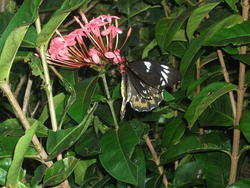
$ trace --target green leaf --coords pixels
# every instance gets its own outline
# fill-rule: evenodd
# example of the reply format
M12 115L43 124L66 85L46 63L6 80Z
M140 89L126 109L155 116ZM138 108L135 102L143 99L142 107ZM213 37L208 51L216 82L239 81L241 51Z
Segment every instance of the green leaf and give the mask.
M96 159L90 159L88 160L83 160L79 161L81 160L78 161L76 166L74 170L75 179L75 183L78 183L76 184L81 185L83 183L86 172L89 166L90 166L95 163L96 163Z
M1 123L0 124L0 136L20 136L24 135L24 132L19 120L15 118L11 118L6 120ZM34 119L29 118L28 121L29 119L30 124L32 124L36 122L38 125L36 132L37 136L39 136L43 137L47 136L48 128L46 127L42 124L36 120Z
M240 61L246 64L246 65L250 65L250 55L248 52L247 54L243 54L235 55L231 56L232 58Z
M233 184L232 184L226 187L229 188L249 188L250 184L250 178L245 178L247 179L243 179L239 180Z
M80 137L87 129L93 119L93 114L96 107L96 105L94 105L89 112L78 126L66 129L67 130L59 130L55 132L53 131L49 131L49 133L46 146L47 151L49 155L48 160L50 160L54 158L63 151L66 150L72 146Z
M134 187L136 188L145 188L146 176L146 164L144 154L142 148L137 147L135 151L133 156L133 160L138 167L138 182L137 186Z
M42 180L47 168L45 165L41 165L37 167L34 172L34 176L32 178L31 182L32 186L38 185Z
M249 127L250 119L250 110L246 109L245 109L243 113L242 117L240 121L240 129L247 140L249 143L250 141L250 125Z
M197 185L202 185L204 184L203 181L201 174L201 167L199 163L194 161L187 163L178 167L175 172L173 182L174 187L179 187L184 186L189 187Z
M57 94L57 95L53 97L55 106L57 120L59 120L63 113L65 104L65 95L64 93L61 93ZM38 120L40 122L43 124L49 117L48 105L45 105L43 109L41 114Z
M37 32L34 26L30 26L25 35L21 45L22 47L33 48L35 47L35 43L37 36Z
M13 152L14 154L15 147L20 137L2 136L0 138L0 158L13 157ZM34 158L39 154L34 150L35 149L31 146L30 146L25 154L25 157Z
M3 32L4 32L8 25L14 14L7 12L1 12L0 15L0 20L1 26L0 30L0 34L1 36Z
M200 153L194 154L195 159L200 163L202 170L203 177L205 178L207 187L225 188L225 187L228 182L228 178L230 170L230 156L224 153L220 152L202 152L204 153Z
M157 43L155 39L151 41L144 49L142 55L142 59L146 58L147 56L148 58L149 51L156 47L157 45Z
M6 185L6 181L7 173L12 161L12 158L6 158L8 157L1 159L0 160L0 185Z
M76 96L76 100L75 101L70 108L68 112L68 113L73 119L79 123L85 115L92 101L93 100L91 100L94 95L98 85L98 77L91 77L93 78L86 79L79 83L75 85Z
M217 1L213 2L210 2L203 4L199 7L194 10L191 14L188 20L187 24L186 33L189 40L191 40L193 37L194 32L196 31L198 27L201 22L208 14L212 9L218 5L221 1Z
M184 75L189 74L187 71L190 65L193 61L196 55L207 40L208 40L217 32L226 27L228 27L242 22L242 17L239 15L232 15L227 17L222 20L215 23L201 33L200 36L191 41L190 45L189 46L181 60L180 65L180 70L184 79L186 76Z
M54 163L51 167L46 170L45 175L43 180L44 186L52 186L60 183L69 177L77 165L78 159L72 156L65 158Z
M74 148L76 153L84 157L88 157L96 155L100 153L101 153L100 144L99 145L99 140L94 130L95 129L90 128L81 136L75 145L75 147Z
M229 83L221 82L215 82L213 83L208 85L204 88L202 90L198 95L194 97L191 104L189 105L187 110L186 111L184 116L186 120L187 120L189 125L188 126L189 128L193 128L192 127L198 118L208 107L211 104L217 99L228 92L233 90L237 90L237 86L234 85Z
M250 33L249 29L250 25L250 21L245 21L241 23L228 28L221 29L221 30L217 32L210 38L205 42L205 45L212 46L225 46L229 44L238 45L248 44L250 41Z
M139 139L134 131L130 125L120 126L119 130L111 130L107 132L102 136L101 141L101 146L102 152L99 156L101 163L107 172L115 178L120 181L136 185L138 182L138 167L131 160L131 156L133 152L135 146L139 143Z
M12 18L4 32L1 36L0 41L0 52L2 51L4 43L11 39L14 36L10 37L11 33L15 33L15 35L18 35L20 41L16 41L17 43L21 42L22 38L27 30L29 25L33 23L38 16L38 9L42 1L43 0L25 0L22 4L21 6L16 13ZM19 45L15 47L18 48L20 44ZM11 40L10 42L15 42ZM18 31L20 32L22 33L18 33ZM20 36L23 35L22 37Z
M47 44L53 35L55 31L61 24L66 18L70 13L71 11L75 10L81 6L84 2L83 0L75 0L67 1L69 0L64 0L63 4L61 6L52 16L49 20L43 27L42 31L39 34L36 42L37 46L39 46L43 44Z
M181 157L186 154L199 152L210 151L220 151L228 153L231 151L231 147L229 138L226 135L222 133L211 133L200 137L192 135L189 136L180 140L180 142L174 145L170 145L167 149L167 151L161 155L161 163L163 164L168 163Z
M230 7L233 11L238 12L237 6L236 3L240 2L238 1L240 0L224 0Z
M175 118L173 119L165 125L165 129L164 129L162 141L164 146L167 148L168 148L168 146L178 143L180 139L181 139L184 134L186 127L184 123L181 118Z
M32 138L36 131L38 124L34 123L30 128L25 131L25 135L21 137L16 146L14 154L13 161L9 169L7 177L7 185L10 185L15 188L18 187L18 178L22 165L25 154L31 142Z
M21 43L30 24L37 18L38 14L38 9L40 5L41 1L42 0L26 0L19 9L17 13L15 15L11 20L8 26L5 30L0 39L0 53L1 51L0 60L0 68L1 72L0 77L0 82L8 82L9 78L10 70L12 66L14 58Z
M189 16L193 10L193 8L190 8L180 11L181 13L175 18L170 18L172 19L166 18L164 18L158 21L158 22L155 29L156 30L155 33L157 43L161 48L161 49L165 51L168 47L172 41L174 37Z

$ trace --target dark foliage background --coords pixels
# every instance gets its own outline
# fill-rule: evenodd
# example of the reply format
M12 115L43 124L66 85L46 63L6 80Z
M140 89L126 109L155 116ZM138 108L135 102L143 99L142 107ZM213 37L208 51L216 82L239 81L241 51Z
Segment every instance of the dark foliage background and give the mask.
M66 0L62 1L36 0L14 1L1 0L0 26L0 86L1 90L0 111L0 186L15 187L89 187L122 188L199 187L218 188L222 187L245 188L250 186L249 171L249 150L250 132L249 89L250 77L249 70L250 58L247 48L250 41L250 23L248 19L248 0L135 0L131 1L125 0L114 1L110 0ZM115 15L120 17L119 25L125 32L131 27L132 33L122 53L129 61L148 59L170 64L180 70L183 79L175 88L164 91L164 100L159 107L149 113L137 113L127 106L127 112L124 120L119 120L121 101L120 86L121 78L117 65L109 66L105 72L108 87L111 97L107 97L103 83L99 73L92 68L71 69L49 66L49 71L42 62L45 57L50 39L54 36L56 28L65 35L77 27L72 16L78 16L81 10L90 19L101 14ZM115 115L118 120L119 128L115 128L114 118L111 114L110 106L114 108ZM40 52L40 59L34 54ZM55 105L54 110L51 104Z

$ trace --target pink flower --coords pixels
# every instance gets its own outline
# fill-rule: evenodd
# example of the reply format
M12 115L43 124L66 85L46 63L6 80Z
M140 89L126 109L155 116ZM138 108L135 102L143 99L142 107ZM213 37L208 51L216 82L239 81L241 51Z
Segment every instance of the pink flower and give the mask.
M111 32L111 37L114 38L119 34L122 34L122 30L119 28L112 25L109 25L108 29L104 30L103 30L101 34L104 36L109 35Z
M78 17L74 17L76 21L80 26L80 28L78 28L68 34L63 36L58 32L56 33L60 36L51 40L50 46L48 52L49 52L48 61L49 63L65 67L73 68L77 68L85 66L91 66L102 67L110 61L115 64L122 63L125 61L121 54L121 50L126 42L131 33L131 29L129 29L127 35L125 39L120 47L118 47L119 41L119 35L122 34L122 30L118 27L118 23L119 17L115 16L105 15L101 15L88 21L85 15L81 14L82 22Z
M115 50L112 52L107 52L105 53L105 57L110 58L108 59L112 59L114 64L123 63L125 61L123 57L121 56L120 51L118 48L117 50Z
M51 58L61 60L68 59L69 57L69 53L67 47L67 42L63 39L61 37L57 37L52 40L50 45L49 52L51 54Z
M91 48L88 54L89 54L89 57L90 55L94 63L99 64L100 63L100 59L99 56L101 55L99 51L98 52L95 48Z

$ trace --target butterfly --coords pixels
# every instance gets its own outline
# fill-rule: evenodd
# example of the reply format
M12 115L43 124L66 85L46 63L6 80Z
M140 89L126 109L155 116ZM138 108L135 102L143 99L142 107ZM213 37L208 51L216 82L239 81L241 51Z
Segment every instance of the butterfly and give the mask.
M136 111L141 112L147 112L159 106L159 105L163 99L163 92L164 88L168 87L173 87L181 78L179 71L171 66L152 61L146 61L140 60L142 61L136 61L120 65L120 70L122 75L121 90L121 94L123 99L120 114L122 120L125 116L126 108L126 104L130 102L130 106Z

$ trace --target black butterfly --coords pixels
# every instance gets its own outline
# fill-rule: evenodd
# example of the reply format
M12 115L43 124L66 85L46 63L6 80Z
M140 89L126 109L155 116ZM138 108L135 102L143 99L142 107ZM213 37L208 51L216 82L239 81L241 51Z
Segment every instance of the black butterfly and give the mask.
M180 73L174 68L170 66L151 61L136 61L122 65L121 71L122 75L121 92L123 99L120 115L122 120L124 117L126 108L126 104L129 102L132 108L137 111L141 112L145 112L150 111L155 108L158 107L163 98L163 89L168 86L173 87L173 85L180 81Z

